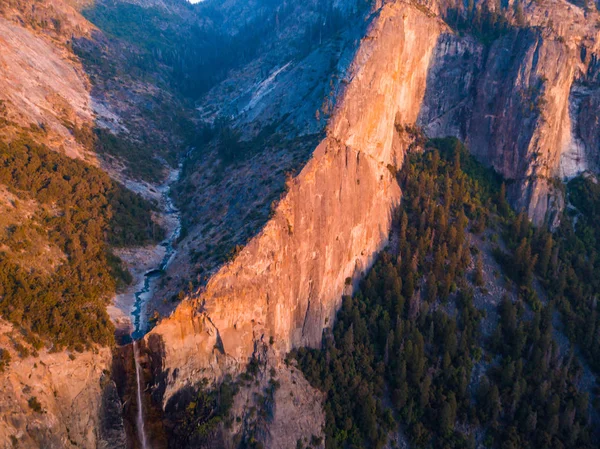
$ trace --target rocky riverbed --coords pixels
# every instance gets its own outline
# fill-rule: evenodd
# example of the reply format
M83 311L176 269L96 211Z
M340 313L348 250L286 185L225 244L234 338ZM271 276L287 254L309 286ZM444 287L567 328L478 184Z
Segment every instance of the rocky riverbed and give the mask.
M112 303L107 309L110 317L115 325L118 340L126 338L133 333L144 334L148 329L148 323L154 309L154 304L162 299L154 297L154 292L161 275L172 259L176 252L174 246L179 236L181 228L181 221L179 212L175 207L170 197L170 188L177 181L180 172L180 168L171 171L166 181L162 185L155 187L147 184L135 183L127 187L157 202L159 212L155 214L154 220L166 230L166 238L158 244L140 247L119 249L114 252L122 259L133 278L131 284L125 289L116 295Z

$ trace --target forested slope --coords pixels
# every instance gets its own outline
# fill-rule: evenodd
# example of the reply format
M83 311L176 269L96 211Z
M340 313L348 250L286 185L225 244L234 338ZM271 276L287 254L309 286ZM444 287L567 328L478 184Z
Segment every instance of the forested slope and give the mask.
M345 298L331 334L325 333L322 350L301 349L292 353L310 382L326 393L326 447L380 447L407 439L413 447L459 448L480 445L506 448L569 447L574 448L595 447L592 438L594 426L589 410L590 392L579 388L583 369L571 349L560 347L554 338L553 309L561 304L561 299L542 304L531 287L536 268L540 274L552 269L573 270L564 259L559 269L551 260L552 244L544 243L541 258L528 245L526 235L542 242L553 241L548 232L533 229L522 215L514 215L504 197L504 187L497 175L479 165L456 140L431 141L424 153L411 154L399 177L405 194L388 249L382 253L354 296ZM485 264L483 251L494 252L507 265L504 274ZM489 336L483 332L487 320L496 328ZM482 306L481 297L491 302L498 312ZM582 332L594 332L594 323L579 327ZM557 235L561 247L569 244L561 234ZM501 235L507 238L508 246L502 251ZM492 247L483 243L491 238Z

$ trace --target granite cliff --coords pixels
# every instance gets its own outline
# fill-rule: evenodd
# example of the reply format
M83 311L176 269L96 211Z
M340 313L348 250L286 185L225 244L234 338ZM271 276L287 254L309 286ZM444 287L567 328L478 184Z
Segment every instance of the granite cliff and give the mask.
M275 208L273 217L259 234L228 264L213 276L199 297L184 301L170 317L162 321L147 337L151 350L163 351L162 369L168 373L166 399L179 388L204 376L219 377L228 371L241 372L259 344L266 343L272 338L280 355L300 345L317 346L320 342L323 328L333 320L346 286L359 279L377 252L386 244L394 207L400 202L401 193L395 179L394 170L400 165L409 142L401 138L396 129L415 123L425 91L428 65L439 35L446 28L442 21L402 2L386 4L375 16L344 79L347 84L327 128L327 136L317 147L311 159L298 176L289 182L286 193Z
M431 62L427 93L418 121L430 137L453 135L466 142L471 150L481 161L492 166L509 181L509 196L516 210L524 209L536 224L556 225L557 214L565 205L557 180L572 177L586 170L597 171L598 139L594 137L595 121L589 114L596 115L593 105L598 95L597 73L598 31L596 24L598 14L561 1L527 3L519 16L509 13L507 29L496 39L483 42L468 35L453 34L443 36Z
M115 383L111 380L110 371L112 355L109 347L93 351L51 352L44 349L38 351L23 339L19 330L0 319L0 342L4 359L9 353L11 362L0 370L0 390L2 398L0 402L0 448L16 447L59 449L72 445L101 448L126 448L120 402Z

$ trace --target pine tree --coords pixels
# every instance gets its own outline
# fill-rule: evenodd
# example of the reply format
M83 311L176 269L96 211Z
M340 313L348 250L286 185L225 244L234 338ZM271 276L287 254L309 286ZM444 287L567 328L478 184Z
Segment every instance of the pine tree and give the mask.
M414 293L414 276L411 271L409 273L404 280L403 285L403 295L404 297L409 299L409 300L413 297Z
M499 211L502 216L507 216L510 210L510 208L507 202L506 195L506 186L504 182L502 182L499 194L498 195L498 205Z
M436 300L438 291L437 282L437 280L434 273L432 273L427 277L426 290L426 298L427 302L432 303Z
M534 268L537 262L537 255L532 255L531 246L526 238L522 238L520 245L515 251L515 265L520 284L528 287L532 281Z
M446 401L444 401L440 414L440 429L443 434L449 435L454 429L455 422L456 418L457 409L457 405L455 396L453 392L450 392Z
M554 241L553 243L552 235L548 233L544 240L544 245L540 256L539 265L539 271L541 276L545 276L548 270L548 268L552 254L553 247Z

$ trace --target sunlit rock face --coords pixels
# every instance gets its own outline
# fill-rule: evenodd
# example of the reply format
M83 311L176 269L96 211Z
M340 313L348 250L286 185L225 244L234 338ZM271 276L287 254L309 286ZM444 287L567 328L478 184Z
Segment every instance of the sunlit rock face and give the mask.
M600 65L596 54L590 55L582 49L582 58L591 58L586 72L575 81L571 90L570 105L570 114L573 118L571 132L572 139L567 151L563 155L561 163L562 175L567 178L587 170L598 172L600 168L600 116L598 112L600 108Z
M46 36L20 26L0 16L0 103L0 116L6 120L2 125L3 138L10 138L29 126L43 126L44 135L43 140L57 150L75 158L87 158L86 149L73 136L65 124L69 123L79 127L91 124L93 117L89 89L89 82L80 64L72 60L72 54L66 48L56 45Z
M258 345L271 339L281 354L296 346L320 344L322 329L332 324L347 278L357 280L386 242L393 210L402 195L387 166L401 167L406 146L394 128L417 123L431 138L452 135L464 140L478 159L491 166L509 180L509 197L515 207L527 211L534 223L555 225L564 201L553 178L575 175L593 165L599 140L592 106L598 101L595 69L597 48L593 17L584 17L580 9L560 1L541 2L525 10L525 22L487 45L473 37L455 34L434 13L444 16L449 6L442 2L416 6L397 1L381 5L341 82L345 85L327 127L327 135L300 174L288 183L288 189L265 227L234 260L214 275L203 292L181 304L171 317L162 321L149 338L160 351L164 372L168 374L166 396L203 375L214 378L241 370ZM547 26L550 17L558 25Z
M538 31L525 30L511 32L492 46L483 75L480 79L467 141L474 154L491 165L508 179L517 181L509 192L516 209L525 209L536 223L542 224L551 205L552 193L548 179L557 175L561 155L569 139L569 92L575 70L568 49L555 39L545 39ZM558 64L562 70L555 70Z
M376 253L386 244L393 210L400 200L401 193L390 167L401 167L405 148L395 127L415 123L425 91L429 62L441 32L446 29L443 23L412 6L398 2L386 4L374 18L344 78L346 86L327 128L327 136L315 150L312 158L297 177L289 182L287 192L275 209L273 217L262 230L231 263L222 268L210 281L202 294L181 304L171 317L162 321L148 337L149 345L162 352L164 373L168 372L166 398L180 387L206 376L217 378L226 372L236 372L243 368L259 343L272 339L279 352L284 353L293 347L320 344L323 328L332 325L347 279L358 279L371 264Z
M121 414L121 405L114 382L110 380L111 352L107 347L96 352L87 351L70 355L65 352L51 353L44 349L35 357L20 357L10 343L16 341L28 346L25 342L20 342L18 330L0 319L0 346L13 356L9 366L0 371L0 448L13 447L12 439L18 440L19 447L61 449L72 445L85 448L106 448L125 449L126 443ZM39 409L31 405L33 397L39 405Z

